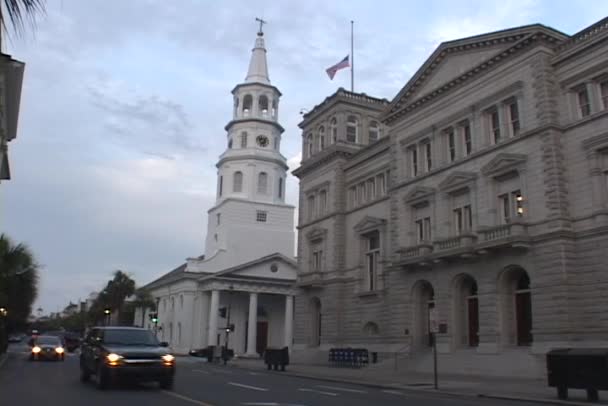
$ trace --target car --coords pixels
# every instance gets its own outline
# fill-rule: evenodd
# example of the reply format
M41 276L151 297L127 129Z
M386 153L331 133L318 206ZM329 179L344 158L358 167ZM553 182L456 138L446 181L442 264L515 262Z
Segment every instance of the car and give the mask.
M20 335L10 335L8 338L8 342L11 343L18 343L22 341L22 336Z
M167 342L159 342L153 332L144 328L130 327L92 327L81 344L80 361L80 378L82 382L88 382L91 376L95 375L97 387L105 390L110 384L125 379L131 379L142 382L157 381L162 389L169 389L173 387L175 372L175 357L170 353Z
M31 340L31 350L29 359L33 361L37 360L50 359L60 361L64 361L65 357L65 352L61 340L55 336L51 336L41 335Z

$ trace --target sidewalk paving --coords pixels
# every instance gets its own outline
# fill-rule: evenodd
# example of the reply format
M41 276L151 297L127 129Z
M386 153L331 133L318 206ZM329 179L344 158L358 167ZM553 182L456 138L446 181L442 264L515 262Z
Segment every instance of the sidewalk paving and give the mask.
M567 405L589 405L585 390L569 389L569 401L558 400L556 388L548 387L546 379L526 379L455 375L438 374L438 392L434 388L432 374L397 371L388 366L374 366L362 368L353 368L333 367L325 365L295 364L288 365L286 372L275 373L310 378L328 380L336 382L356 384L396 390L412 390L443 393L453 395L473 397L483 397ZM229 361L232 365L243 368L257 370L266 369L266 365L259 359L249 359L240 358ZM608 405L608 400L602 400L602 394L607 399L605 392L600 392L600 404Z

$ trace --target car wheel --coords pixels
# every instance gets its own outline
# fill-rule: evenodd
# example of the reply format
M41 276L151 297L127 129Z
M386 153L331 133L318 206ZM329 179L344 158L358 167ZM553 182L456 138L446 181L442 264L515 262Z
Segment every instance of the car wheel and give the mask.
M97 389L103 390L107 388L109 382L109 378L106 371L104 369L102 365L99 365L97 369L96 376Z
M165 390L169 390L173 389L174 384L174 380L171 376L171 378L165 378L159 381L160 388Z
M85 369L85 367L81 366L80 371L80 378L81 382L88 382L90 379L90 375L91 375L88 370Z

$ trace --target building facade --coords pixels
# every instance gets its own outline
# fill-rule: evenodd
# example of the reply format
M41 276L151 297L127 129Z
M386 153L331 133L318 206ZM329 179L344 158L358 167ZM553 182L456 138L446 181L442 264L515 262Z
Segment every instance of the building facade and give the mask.
M301 181L298 253L298 283L303 292L296 300L295 348L305 359L323 358L330 347L361 346L401 360L404 368L431 371L431 326L436 326L442 371L517 376L541 376L544 372L544 353L555 347L608 346L608 322L603 315L608 307L603 291L608 284L608 264L602 254L608 243L608 18L572 36L542 25L531 25L442 43L390 103L340 90L305 116L301 124L304 152L301 166L294 173ZM337 140L326 146L319 142L328 123L337 123Z
M192 349L226 345L237 354L258 357L267 346L280 347L292 345L296 265L294 255L295 238L294 221L294 207L285 203L286 158L280 152L282 128L278 120L280 91L270 83L263 33L258 32L245 81L233 89L233 117L226 126L226 149L218 161L216 204L208 211L208 226L205 247L205 255L190 259L172 271L145 286L156 300L158 317L158 338L167 341L176 352L185 353ZM143 319L145 327L154 328L148 317L152 309L138 309L135 318L137 324Z
M21 92L25 63L12 59L10 55L0 53L0 106L2 113L0 116L0 181L11 179L8 152L8 143L16 138L21 96Z

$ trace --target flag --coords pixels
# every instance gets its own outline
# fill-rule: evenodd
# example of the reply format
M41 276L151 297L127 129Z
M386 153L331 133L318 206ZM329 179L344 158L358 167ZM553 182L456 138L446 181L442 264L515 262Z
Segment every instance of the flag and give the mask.
M343 60L327 69L326 68L326 72L332 81L337 71L344 68L350 67L349 56L348 54Z

